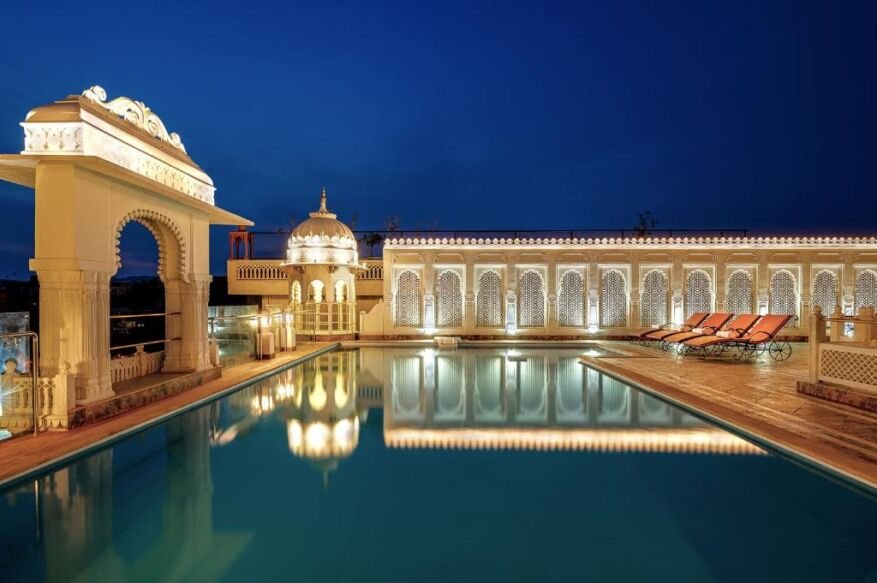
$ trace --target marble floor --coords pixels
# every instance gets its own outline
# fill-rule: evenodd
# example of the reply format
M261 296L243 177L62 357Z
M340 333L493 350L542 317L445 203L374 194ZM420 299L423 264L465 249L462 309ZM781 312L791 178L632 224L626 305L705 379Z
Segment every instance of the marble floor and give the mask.
M803 395L796 391L796 380L806 380L808 372L807 344L794 343L792 356L785 362L775 362L766 356L760 361L736 361L730 357L702 360L695 357L680 358L657 349L645 348L626 343L629 355L623 358L605 357L582 357L583 362L628 381L641 385L665 397L737 427L744 432L857 480L872 488L877 488L877 414Z
M0 483L38 467L53 463L97 442L114 436L122 432L148 424L159 418L219 394L255 376L270 372L332 346L338 343L302 343L294 352L283 352L271 360L251 361L224 369L220 378L183 392L98 422L67 431L47 432L39 435L18 437L0 444Z

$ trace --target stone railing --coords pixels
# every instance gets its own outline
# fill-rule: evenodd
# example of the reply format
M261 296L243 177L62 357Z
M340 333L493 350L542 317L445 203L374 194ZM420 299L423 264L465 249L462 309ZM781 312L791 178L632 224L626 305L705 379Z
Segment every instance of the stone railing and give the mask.
M164 356L164 351L160 351L152 353L148 353L144 351L144 346L136 346L136 353L130 356L115 358L111 360L111 374L112 382L115 383L160 372L163 364Z
M4 429L13 434L28 433L33 430L34 406L33 378L29 375L21 375L5 382L0 390L2 394L2 405L0 405L0 429ZM39 406L40 410L38 416L41 430L57 427L53 414L56 404L66 406L64 399L56 399L56 377L39 377L38 381L39 399Z
M362 263L364 269L357 274L356 279L359 280L383 280L383 260L363 260Z
M277 260L248 260L239 262L235 266L235 275L237 280L244 281L264 280L275 281L280 280L287 281L287 275L280 267L280 262Z
M850 388L877 395L877 318L874 307L861 308L857 316L844 316L838 308L831 316L823 316L818 306L810 319L810 361L809 382L814 384L823 383Z

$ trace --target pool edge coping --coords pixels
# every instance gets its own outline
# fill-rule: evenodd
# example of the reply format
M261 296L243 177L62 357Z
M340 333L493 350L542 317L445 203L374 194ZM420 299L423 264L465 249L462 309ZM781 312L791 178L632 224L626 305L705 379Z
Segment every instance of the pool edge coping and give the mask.
M134 434L144 431L178 416L217 400L221 399L250 385L259 382L282 371L324 354L341 348L341 342L335 342L302 356L293 359L279 366L257 374L247 379L186 404L177 409L159 415L155 417L124 429L74 450L64 453L57 457L39 464L16 474L0 479L0 490L13 487L19 483L36 477L57 467L129 437Z

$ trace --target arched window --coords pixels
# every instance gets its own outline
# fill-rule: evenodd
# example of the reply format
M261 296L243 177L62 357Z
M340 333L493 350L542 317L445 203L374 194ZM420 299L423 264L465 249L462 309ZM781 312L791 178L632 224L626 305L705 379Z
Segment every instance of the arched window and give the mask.
M603 274L601 283L600 302L600 327L622 327L627 325L627 289L625 276L619 270L609 270Z
M335 303L343 303L348 301L348 288L346 283L340 280L335 283Z
M421 326L422 320L422 300L420 286L420 279L416 272L408 270L401 273L397 276L395 299L395 326L417 327Z
M877 306L877 272L870 270L863 270L856 276L855 285L855 303L856 315L860 307L873 307Z
M495 271L490 270L482 273L479 278L476 300L476 327L503 327L504 302L501 276Z
M439 275L436 281L436 323L439 328L450 327L461 327L463 323L462 307L463 299L460 274L451 270L446 270Z
M323 301L323 297L324 285L322 281L318 280L314 280L309 284L308 293L308 302L320 303Z
M576 271L568 271L561 276L560 289L557 302L558 318L558 324L562 327L579 327L584 326L584 282L582 274Z
M658 326L668 322L667 312L668 304L668 282L666 274L660 270L652 270L643 278L641 295L640 312L640 325L645 326Z
M812 300L811 305L820 307L823 314L827 315L832 314L838 304L837 289L837 278L834 272L827 270L821 270L814 278L813 283Z
M545 297L543 280L542 275L535 271L526 271L520 276L519 289L518 326L523 328L532 327L543 327L545 323Z
M684 310L685 318L699 312L712 312L712 303L711 280L709 274L702 270L693 270L687 275L684 293Z
M290 303L294 305L301 304L302 300L302 289L300 281L293 281L291 285L290 292Z
M728 285L726 301L726 310L731 313L736 314L753 314L753 303L752 280L750 273L744 270L737 270L731 274L728 280Z
M786 270L781 270L774 273L771 278L769 304L769 313L798 316L798 294L795 276L790 272Z

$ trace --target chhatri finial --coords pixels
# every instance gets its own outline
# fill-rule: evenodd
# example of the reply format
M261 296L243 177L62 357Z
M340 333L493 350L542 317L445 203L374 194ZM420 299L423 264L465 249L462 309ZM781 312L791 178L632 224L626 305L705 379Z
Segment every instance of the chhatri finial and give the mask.
M326 213L328 212L327 205L327 198L326 189L324 185L321 192L321 202L319 212Z

